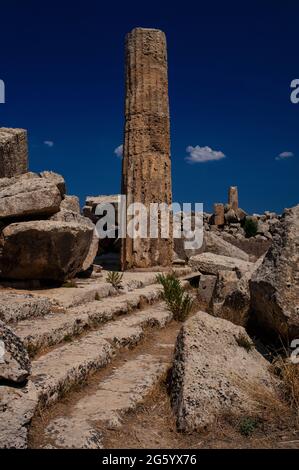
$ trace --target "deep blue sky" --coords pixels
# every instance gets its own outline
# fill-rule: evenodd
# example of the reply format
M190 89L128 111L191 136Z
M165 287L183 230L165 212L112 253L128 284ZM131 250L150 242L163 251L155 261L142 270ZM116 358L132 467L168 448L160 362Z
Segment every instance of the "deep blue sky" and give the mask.
M114 154L114 149L122 143L123 130L124 76L124 38L126 33L136 26L161 28L167 34L168 45L174 201L203 202L206 210L210 210L214 202L226 201L228 185L239 185L240 206L249 211L280 210L298 203L299 147L299 105L290 103L290 81L299 77L298 54L298 35L299 1L257 0L237 2L224 1L144 2L105 2L90 0L75 2L66 1L0 0L0 78L6 82L6 105L0 105L0 126L28 128L30 143L30 167L32 171L51 169L63 174L67 181L69 193L80 195L82 203L86 195L119 193L121 162ZM208 146L227 156L219 161L191 164L186 162L186 146ZM294 156L286 159L274 160L282 152L292 152ZM43 141L54 141L53 147L46 146Z

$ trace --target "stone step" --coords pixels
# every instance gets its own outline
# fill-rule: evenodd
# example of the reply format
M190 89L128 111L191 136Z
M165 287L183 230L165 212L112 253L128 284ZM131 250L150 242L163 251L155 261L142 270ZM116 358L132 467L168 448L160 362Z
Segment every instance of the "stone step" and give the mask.
M96 297L103 298L121 295L128 292L151 285L156 283L157 271L153 272L127 272L123 273L122 285L123 289L119 290L115 289L111 284L105 281L109 271L103 271L90 279L77 279L72 283L77 287L62 287L39 290L30 290L28 293L47 299L52 303L54 311L58 307L69 308L92 302ZM193 272L191 268L187 267L172 269L178 277L183 277Z
M152 304L160 299L162 290L160 284L155 284L115 297L111 297L87 303L61 312L51 313L42 318L38 318L19 322L13 329L16 334L23 340L32 358L38 353L45 349L63 342L68 342L73 338L89 330L114 319L118 316L127 314L148 304Z
M120 366L105 379L96 384L95 389L76 402L67 416L63 414L51 420L44 431L45 447L60 448L83 448L98 449L103 448L103 436L102 431L106 428L114 429L120 427L122 423L122 417L127 413L136 409L153 390L157 384L165 377L170 364L166 359L148 354L139 354L138 356Z
M69 343L61 345L42 356L32 362L32 374L31 379L36 386L40 407L47 406L55 402L64 395L74 386L85 382L89 376L107 365L118 352L124 347L133 348L142 340L146 333L147 328L152 327L164 328L171 320L172 316L163 303L158 303L156 305L110 322L99 329L91 332Z
M12 324L25 319L43 317L51 312L52 305L49 299L22 293L9 290L1 290L0 293L1 300L0 307L0 320L1 320L8 324Z

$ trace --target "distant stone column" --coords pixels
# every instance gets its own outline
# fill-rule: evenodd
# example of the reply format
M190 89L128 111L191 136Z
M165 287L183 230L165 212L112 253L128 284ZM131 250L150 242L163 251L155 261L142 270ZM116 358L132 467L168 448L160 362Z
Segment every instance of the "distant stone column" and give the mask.
M232 209L236 211L239 207L238 202L238 189L236 186L232 186L229 188L228 199L228 203L231 207Z
M214 225L220 226L224 225L225 221L224 210L224 204L220 203L215 203L214 206Z
M20 129L0 128L0 178L17 176L27 172L28 170L28 155L27 134L26 130Z
M172 203L170 147L170 134L168 88L166 39L164 32L154 29L135 28L126 36L126 90L125 113L125 130L122 175L122 194L127 195L127 207L134 202L142 202L148 209L151 203ZM133 239L127 236L122 242L121 266L123 270L133 268L144 268L158 266L169 266L172 262L173 250L172 227L169 238L141 238ZM132 218L127 216L127 223ZM159 217L159 229L161 224Z

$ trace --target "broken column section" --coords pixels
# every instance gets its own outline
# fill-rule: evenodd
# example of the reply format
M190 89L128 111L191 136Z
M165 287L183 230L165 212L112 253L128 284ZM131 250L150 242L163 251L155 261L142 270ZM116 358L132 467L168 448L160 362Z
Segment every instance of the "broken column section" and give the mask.
M238 202L238 189L236 186L232 186L229 188L228 197L228 204L231 206L229 207L235 211L237 211L239 207Z
M215 203L214 206L214 225L221 226L223 226L225 222L224 207L225 206L221 203Z
M127 207L136 202L141 203L146 207L148 215L150 203L162 203L171 204L172 198L171 180L170 137L166 40L164 32L154 29L136 28L126 36L126 90L125 113L125 132L122 177L122 194L127 195ZM159 238L135 238L127 237L122 240L122 247L121 264L123 270L133 268L147 268L157 266L169 266L172 262L173 250L172 227L169 232L169 237L162 238L159 231ZM126 215L127 224L131 220L131 216ZM161 230L161 221L159 217L158 223Z
M20 129L0 128L0 178L17 176L26 173L28 170L28 155L27 134L26 130Z

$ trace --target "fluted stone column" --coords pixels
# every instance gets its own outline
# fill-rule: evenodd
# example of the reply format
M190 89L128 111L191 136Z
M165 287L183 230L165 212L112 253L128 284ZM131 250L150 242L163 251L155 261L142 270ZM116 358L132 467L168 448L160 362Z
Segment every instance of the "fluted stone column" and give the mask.
M28 157L27 134L26 130L20 129L0 128L0 178L17 176L27 172L28 170Z
M239 207L238 202L238 188L235 186L231 186L229 189L228 199L228 203L231 207L232 209L236 211L238 208Z
M172 199L171 178L170 141L167 59L166 39L164 32L154 29L136 28L126 36L126 89L125 112L125 128L122 175L122 194L127 195L127 207L134 202L141 202L149 209L150 203L164 203L171 204ZM154 267L158 265L163 266L171 266L173 251L172 229L171 227L170 238L159 239L142 238L134 239L127 237L123 240L121 261L122 269Z

